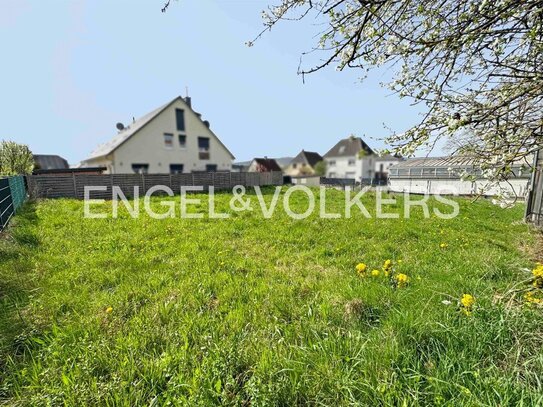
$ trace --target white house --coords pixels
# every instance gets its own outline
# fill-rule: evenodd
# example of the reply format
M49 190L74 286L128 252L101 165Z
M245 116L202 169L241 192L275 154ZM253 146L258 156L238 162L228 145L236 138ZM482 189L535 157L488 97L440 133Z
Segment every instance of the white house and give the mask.
M117 125L118 133L112 140L100 146L86 159L81 163L81 167L107 167L106 173L114 174L139 173L154 173L158 174L171 173L189 173L195 171L231 171L234 156L211 130L208 122L202 120L201 115L192 109L190 97L184 98L179 96L166 104L125 126L120 123Z
M366 183L385 182L388 175L388 168L400 161L401 158L389 155L379 157L360 137L350 137L339 141L330 151L328 151L324 156L327 168L326 173L326 178L336 178L353 179L359 182Z

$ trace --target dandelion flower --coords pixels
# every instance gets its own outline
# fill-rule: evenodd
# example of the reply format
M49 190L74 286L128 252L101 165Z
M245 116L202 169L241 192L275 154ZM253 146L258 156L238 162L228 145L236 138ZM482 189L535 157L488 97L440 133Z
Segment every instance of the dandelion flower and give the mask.
M468 294L464 294L460 300L461 308L462 312L467 316L471 315L473 306L475 303L475 299L472 295Z
M113 312L113 308L111 306L107 308L106 311L107 314L111 314Z
M356 267L356 271L357 271L359 275L364 275L367 269L367 265L364 263L359 263Z
M538 265L535 269L534 268L532 272L534 276L534 277L539 278L537 277L542 278L543 276L543 267L541 264L539 267Z
M372 269L371 275L375 277L379 276L380 274L380 270L374 269L373 271Z
M448 247L448 244L446 243L441 243L440 246L441 249L444 249Z
M409 278L406 274L400 273L395 276L395 279L398 287L401 288L406 286L409 282Z
M460 301L463 307L467 308L471 308L475 303L475 299L472 295L468 294L464 294L461 299Z

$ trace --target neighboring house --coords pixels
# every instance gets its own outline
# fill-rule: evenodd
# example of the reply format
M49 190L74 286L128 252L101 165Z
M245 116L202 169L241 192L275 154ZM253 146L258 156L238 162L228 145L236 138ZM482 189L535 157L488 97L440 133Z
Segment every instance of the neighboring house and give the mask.
M516 163L511 167L512 175L508 180L497 183L490 183L482 177L482 172L476 165L475 160L468 156L451 156L447 157L423 158L408 159L391 167L389 177L389 187L392 192L406 192L418 194L438 194L481 195L490 196L499 195L504 192L524 198L527 192L532 173L529 161ZM473 179L462 179L463 174L468 174L474 177Z
M254 158L248 167L247 172L282 172L281 168L275 159L270 159L266 157L264 158Z
M388 178L388 168L395 163L401 161L401 158L389 155L379 157L360 137L350 137L340 141L329 151L323 156L326 163L326 178L353 179L357 182L366 183L382 183Z
M302 150L289 164L285 169L285 175L294 177L308 175L315 175L315 167L317 163L323 161L323 157L319 154L315 152L309 152Z
M51 170L68 169L69 167L67 160L57 155L35 155L33 156L35 164L35 170Z
M168 103L142 117L125 127L120 122L117 126L119 132L111 141L98 147L89 157L82 162L80 167L106 167L109 174L148 173L164 174L189 173L195 171L230 171L232 167L233 155L214 133L210 129L209 122L202 120L201 115L192 109L190 97L184 98L179 96Z

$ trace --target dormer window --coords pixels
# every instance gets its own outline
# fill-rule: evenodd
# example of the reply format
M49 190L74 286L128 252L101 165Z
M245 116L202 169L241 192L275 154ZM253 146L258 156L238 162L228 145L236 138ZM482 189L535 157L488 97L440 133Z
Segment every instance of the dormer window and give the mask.
M346 147L344 146L340 146L339 149L339 154L341 154L345 152Z

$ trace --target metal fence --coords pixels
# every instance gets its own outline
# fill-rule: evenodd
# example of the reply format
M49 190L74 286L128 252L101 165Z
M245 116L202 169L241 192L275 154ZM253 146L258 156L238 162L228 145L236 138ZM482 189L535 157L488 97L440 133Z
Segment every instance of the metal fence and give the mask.
M26 199L27 193L25 186L25 181L23 176L4 177L0 179L0 231L2 231L7 225L10 220L22 205Z
M526 211L526 220L533 223L539 227L543 227L543 150L539 150L536 154L534 161L534 169L530 186L530 191L528 195Z
M167 186L175 193L179 193L182 186L190 186L203 187L206 191L211 185L217 190L228 190L240 184L247 187L283 185L283 177L282 172L253 173L219 172L196 172L184 174L125 174L101 175L56 175L52 174L27 176L29 193L34 198L65 198L84 199L85 187L102 187L103 191L93 190L91 194L91 198L104 199L111 199L113 187L118 187L126 197L133 197L137 186L140 196L145 194L152 188L156 186Z

